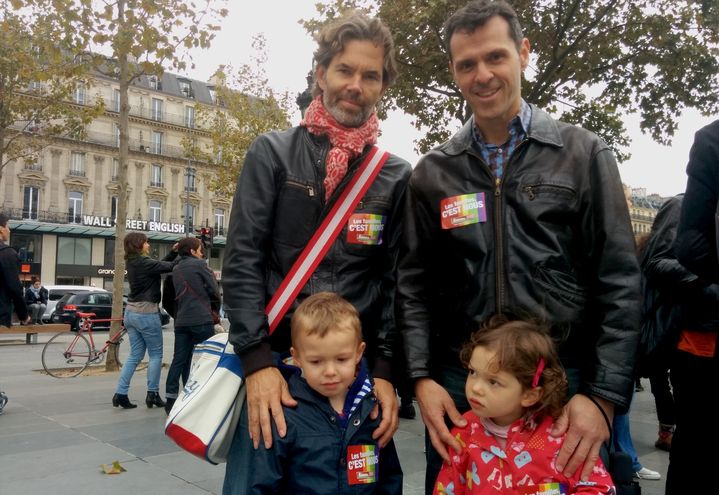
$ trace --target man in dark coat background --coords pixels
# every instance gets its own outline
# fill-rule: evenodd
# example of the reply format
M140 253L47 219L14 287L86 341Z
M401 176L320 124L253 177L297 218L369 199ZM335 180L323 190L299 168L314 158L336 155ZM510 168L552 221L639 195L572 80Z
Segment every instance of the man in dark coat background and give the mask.
M8 245L10 233L9 218L6 214L0 213L0 326L10 326L13 309L22 323L30 323L30 318L24 301L22 287L19 278L19 269L18 271L19 260L16 251Z

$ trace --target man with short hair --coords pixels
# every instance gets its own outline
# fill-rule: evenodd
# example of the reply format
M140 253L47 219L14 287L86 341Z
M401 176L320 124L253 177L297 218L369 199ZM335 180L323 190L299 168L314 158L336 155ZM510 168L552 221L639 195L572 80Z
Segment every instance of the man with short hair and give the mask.
M246 377L247 401L229 457L223 494L245 493L243 475L249 468L241 451L249 447L243 438L249 430L255 449L262 440L267 448L271 447L273 422L281 438L287 433L282 406L295 406L272 352L283 353L290 349L289 312L270 338L264 308L349 182L377 139L379 124L374 107L396 77L392 37L381 21L355 12L334 22L319 33L315 61L313 98L299 126L280 132L272 132L259 136L248 150L234 197L222 274L225 311L230 322L230 340L241 359ZM300 292L294 307L311 294L323 291L335 292L358 308L367 347L365 355L374 378L374 390L382 410L382 420L374 434L381 448L389 442L398 425L397 402L390 374L395 330L394 311L395 273L404 195L411 168L406 161L391 155L350 217L346 225ZM363 229L360 237L357 226Z
M8 245L10 233L9 217L3 213L0 213L0 326L10 326L12 322L13 307L21 323L28 325L31 321L23 296L22 286L19 279L19 259L16 251Z
M413 171L407 193L404 245L398 276L398 324L405 339L410 376L415 380L415 392L430 439L426 491L430 493L442 460L450 458L447 446L459 451L458 441L451 436L444 417L463 427L462 413L469 409L463 394L466 373L458 359L459 346L487 319L497 313L541 318L550 325L569 376L572 396L553 434L568 433L555 463L566 474L574 474L580 467L583 480L588 476L609 433L605 418L627 410L633 385L633 363L638 334L639 273L630 221L615 160L610 148L592 132L551 119L550 115L521 99L522 73L530 61L530 47L512 7L503 1L478 0L469 3L450 17L444 27L450 72L474 115L456 135L424 156Z

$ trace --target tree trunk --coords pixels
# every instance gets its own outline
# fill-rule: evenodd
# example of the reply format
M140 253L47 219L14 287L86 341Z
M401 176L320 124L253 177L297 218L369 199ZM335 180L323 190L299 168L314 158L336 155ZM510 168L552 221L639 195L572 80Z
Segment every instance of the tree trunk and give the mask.
M119 185L117 205L117 217L115 223L115 246L114 255L115 263L113 279L113 297L112 318L121 318L123 314L123 295L126 263L125 263L123 242L126 231L127 207L128 200L127 195L128 184L127 179L129 144L128 128L129 122L129 111L128 92L130 77L127 52L115 54L119 68L120 100L119 125L119 158L118 177L117 181ZM124 20L125 0L117 0L119 32L124 29ZM106 371L114 371L118 370L118 365L112 353L108 353L106 364ZM119 321L113 321L110 331L110 337L115 336L121 328ZM129 345L129 338L122 345Z

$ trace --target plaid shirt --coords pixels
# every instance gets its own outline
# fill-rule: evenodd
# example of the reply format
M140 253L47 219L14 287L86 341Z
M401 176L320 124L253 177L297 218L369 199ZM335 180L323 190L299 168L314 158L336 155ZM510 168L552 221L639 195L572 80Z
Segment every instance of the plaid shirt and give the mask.
M476 125L472 125L473 147L480 153L482 158L494 173L498 179L502 179L505 166L509 158L519 143L526 138L532 113L531 107L522 99L520 105L520 109L519 114L512 119L507 126L509 133L509 139L500 145L486 143Z

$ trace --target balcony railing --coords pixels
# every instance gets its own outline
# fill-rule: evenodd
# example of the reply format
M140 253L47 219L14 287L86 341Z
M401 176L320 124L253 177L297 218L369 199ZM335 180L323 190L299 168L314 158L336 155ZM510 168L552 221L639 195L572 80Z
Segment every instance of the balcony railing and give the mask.
M164 183L161 181L150 181L150 185L151 187L164 188Z
M130 108L129 115L133 117L145 118L146 119L191 128L197 128L196 122L193 117L190 122L185 115L175 114L168 112L164 110L160 111L154 110L150 107L141 107L131 105ZM115 112L119 112L119 108L113 100L109 99L104 99L105 105L107 110Z
M71 169L68 171L68 175L72 176L81 177L85 177L86 175L85 171L83 170L79 170Z
M24 168L25 170L36 171L42 171L43 169L42 163L25 163Z

